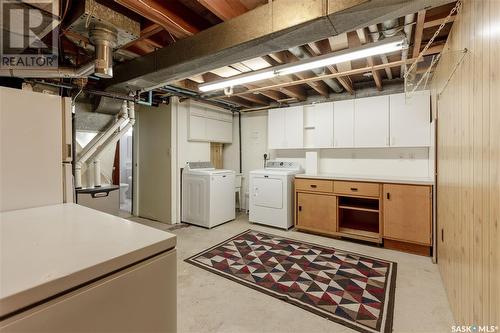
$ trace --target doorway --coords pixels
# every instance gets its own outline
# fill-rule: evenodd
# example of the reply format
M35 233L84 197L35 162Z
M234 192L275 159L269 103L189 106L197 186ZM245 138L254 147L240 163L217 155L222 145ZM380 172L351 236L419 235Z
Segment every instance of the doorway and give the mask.
M119 171L120 179L120 210L132 214L133 185L133 175L132 168L133 162L132 158L133 154L133 128L130 128L124 136L120 139L119 144L119 165L120 173Z

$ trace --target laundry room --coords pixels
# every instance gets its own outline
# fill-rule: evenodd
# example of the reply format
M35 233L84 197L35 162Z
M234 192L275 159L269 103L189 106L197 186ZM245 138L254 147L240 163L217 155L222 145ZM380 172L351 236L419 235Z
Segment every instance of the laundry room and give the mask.
M500 50L500 0L15 0L0 0L0 65L0 332L236 332L361 332L365 333L416 332L500 332L500 161L499 64L495 60Z

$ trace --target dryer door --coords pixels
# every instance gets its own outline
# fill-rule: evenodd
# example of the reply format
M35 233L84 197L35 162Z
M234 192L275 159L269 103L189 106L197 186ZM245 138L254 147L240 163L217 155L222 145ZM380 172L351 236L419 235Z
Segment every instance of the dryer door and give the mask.
M266 207L271 208L279 209L283 208L283 181L281 178L269 176L254 176L252 184L252 197L254 205Z

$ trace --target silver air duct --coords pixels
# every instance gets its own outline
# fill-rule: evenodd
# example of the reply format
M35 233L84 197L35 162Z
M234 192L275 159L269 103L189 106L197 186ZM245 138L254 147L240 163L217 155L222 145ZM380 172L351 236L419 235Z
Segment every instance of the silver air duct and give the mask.
M298 58L302 60L311 58L311 56L299 46L295 47L289 48L289 51ZM332 79L326 79L324 80L323 80L329 87L337 93L339 93L343 91L343 87L339 85L339 84L336 80ZM325 73L324 69L320 68L316 68L318 69L312 69L312 70L316 75L321 76L319 75L324 75Z
M117 33L115 29L101 24L97 24L91 28L89 32L90 40L95 47L95 75L101 78L113 78L113 50L117 45Z

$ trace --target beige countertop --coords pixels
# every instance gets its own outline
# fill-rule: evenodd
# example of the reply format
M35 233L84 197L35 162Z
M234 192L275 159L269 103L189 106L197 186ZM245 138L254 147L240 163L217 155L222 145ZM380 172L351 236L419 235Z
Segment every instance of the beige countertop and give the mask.
M126 266L175 247L176 243L175 235L75 204L61 204L0 213L0 317L29 305L47 298Z
M336 174L320 173L315 175L305 174L299 174L295 175L295 178L323 179L355 181L369 182L388 183L404 184L419 185L434 185L434 179L427 177L407 177L375 176L358 176L354 175Z

